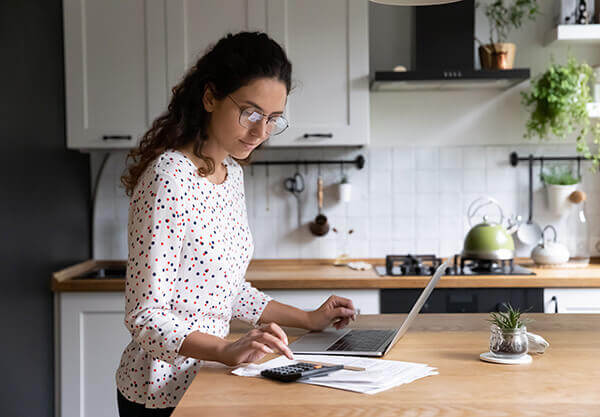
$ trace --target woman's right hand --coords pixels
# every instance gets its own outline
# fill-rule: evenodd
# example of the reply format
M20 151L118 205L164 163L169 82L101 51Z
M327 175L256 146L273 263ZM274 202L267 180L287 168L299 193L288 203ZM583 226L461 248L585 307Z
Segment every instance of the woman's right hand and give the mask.
M267 354L278 352L293 360L293 355L291 351L288 347L288 340L284 331L276 323L269 323L252 330L236 341L226 344L222 349L220 353L220 362L230 366L235 366L244 363L256 362Z

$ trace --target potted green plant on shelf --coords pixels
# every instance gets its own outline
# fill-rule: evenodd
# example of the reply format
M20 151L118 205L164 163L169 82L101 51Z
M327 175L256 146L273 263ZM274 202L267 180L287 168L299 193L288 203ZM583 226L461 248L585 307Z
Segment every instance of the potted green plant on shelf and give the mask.
M482 69L512 69L514 64L514 60L516 49L516 44L507 42L509 32L513 29L517 29L521 27L525 19L534 21L539 13L539 6L537 0L484 0L475 2L476 8L482 7L489 24L489 41L486 45L478 39L475 39L480 45L478 49Z
M580 178L575 178L570 167L566 165L553 164L541 174L541 179L545 186L546 190L548 207L551 213L557 216L561 216L567 212L571 205L569 199L570 195L577 189L577 186L580 182Z
M495 355L502 357L518 357L526 354L528 350L528 343L527 330L525 324L532 320L521 317L522 313L519 309L513 308L510 304L503 304L506 310L505 312L491 312L490 317L487 321L491 323L490 347L490 352Z
M600 123L592 123L588 115L587 104L591 102L589 83L593 78L593 70L586 62L578 62L572 55L565 65L556 64L553 60L547 70L532 80L530 90L522 92L522 103L530 112L524 137L529 139L536 137L545 140L555 137L563 140L575 134L576 150L579 154L592 161L592 171L596 171L600 160L600 150L597 146L600 142ZM594 149L590 150L589 141L593 143Z

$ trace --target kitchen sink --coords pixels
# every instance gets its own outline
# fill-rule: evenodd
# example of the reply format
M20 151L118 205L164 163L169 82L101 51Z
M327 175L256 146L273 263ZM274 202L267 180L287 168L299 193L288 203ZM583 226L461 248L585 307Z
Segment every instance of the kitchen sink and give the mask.
M121 267L114 267L98 268L91 271L85 274L73 278L71 278L75 280L104 279L125 279L126 271L126 267L125 266Z

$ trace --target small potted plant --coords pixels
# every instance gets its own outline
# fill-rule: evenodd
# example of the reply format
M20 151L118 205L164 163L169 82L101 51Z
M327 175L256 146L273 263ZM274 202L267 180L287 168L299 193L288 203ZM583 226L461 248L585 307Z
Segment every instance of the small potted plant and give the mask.
M489 24L489 42L485 44L476 38L475 40L480 44L479 49L480 60L482 69L512 69L514 64L514 59L517 46L513 43L507 43L508 35L512 29L517 29L521 27L525 19L533 21L539 13L539 6L537 0L486 0L484 1L475 1L476 8L482 7Z
M570 167L563 165L553 165L541 174L541 179L545 185L547 198L548 207L551 213L557 216L561 216L567 212L571 205L569 198L572 193L577 189L580 179L574 177Z
M506 312L492 312L488 320L491 324L490 347L490 352L498 357L514 358L522 356L526 354L528 350L528 342L527 331L525 323L531 321L521 317L522 312L514 308L509 304L504 304Z
M596 171L600 160L600 148L596 146L600 143L600 123L592 124L587 111L587 104L591 102L589 83L593 78L593 70L587 63L579 63L575 58L570 57L565 65L560 65L553 62L547 70L532 81L530 91L522 91L522 103L530 112L524 137L529 139L535 137L545 140L555 137L563 140L576 135L576 151L592 161L592 171ZM589 149L588 140L595 145L594 153Z

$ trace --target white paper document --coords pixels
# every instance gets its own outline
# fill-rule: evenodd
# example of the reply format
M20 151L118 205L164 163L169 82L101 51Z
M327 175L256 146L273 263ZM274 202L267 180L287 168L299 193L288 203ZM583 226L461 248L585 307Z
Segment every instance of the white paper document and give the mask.
M290 360L282 355L270 361L260 364L252 364L232 370L233 374L241 376L260 377L261 370L307 361L346 365L365 368L365 371L337 370L328 375L299 380L295 382L312 384L369 394L375 394L394 387L411 382L424 377L438 374L436 369L425 364L357 357L353 357L318 355L295 355L295 360Z

